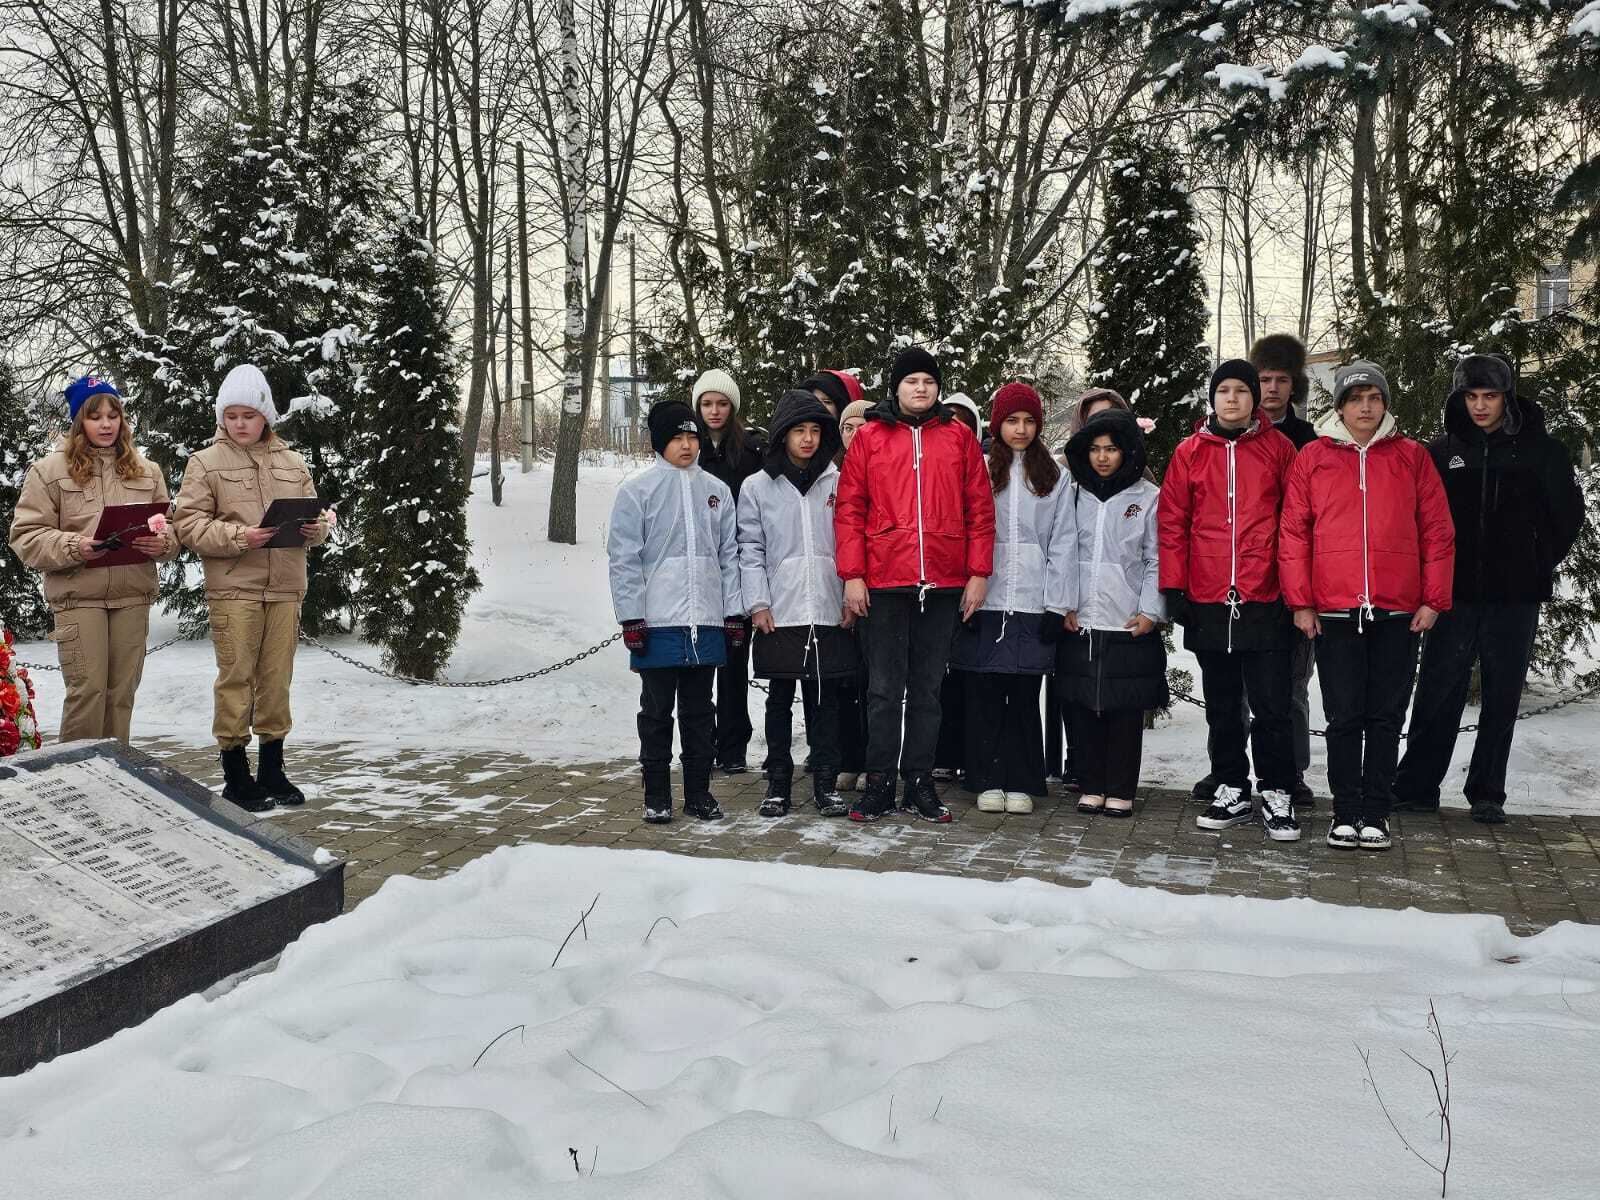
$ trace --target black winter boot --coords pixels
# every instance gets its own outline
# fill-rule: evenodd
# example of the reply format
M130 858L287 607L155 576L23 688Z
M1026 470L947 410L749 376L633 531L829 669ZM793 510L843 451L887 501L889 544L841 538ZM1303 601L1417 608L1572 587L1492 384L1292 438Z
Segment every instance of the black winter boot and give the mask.
M766 796L759 808L760 815L764 817L780 817L788 814L791 806L792 779L793 771L792 764L791 765L769 766Z
M249 812L265 812L274 808L274 802L267 792L252 776L245 748L241 746L219 752L225 783L222 795L224 799Z
M711 772L708 765L684 765L685 796L684 813L702 820L718 820L725 816L710 791L710 780Z
M849 811L849 805L837 791L837 775L832 769L819 769L813 773L813 787L814 803L819 814L825 817L834 817L846 815Z
M873 822L894 811L895 803L894 797L895 781L892 775L880 773L866 774L864 787L848 814L851 821L860 823Z
M647 823L664 824L671 822L673 805L670 780L670 766L651 765L643 768L645 817Z
M279 806L299 806L305 804L305 796L286 776L283 769L283 740L260 742L258 784Z
M948 823L952 821L952 815L949 810L939 799L934 780L931 775L919 774L908 779L904 797L901 803L902 809L913 813L922 819L936 823Z

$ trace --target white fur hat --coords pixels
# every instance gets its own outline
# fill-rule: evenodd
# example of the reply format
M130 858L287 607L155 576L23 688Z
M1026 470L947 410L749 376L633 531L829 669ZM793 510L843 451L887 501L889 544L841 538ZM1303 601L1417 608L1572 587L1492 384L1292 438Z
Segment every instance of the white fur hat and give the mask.
M228 407L247 407L261 413L265 419L269 428L275 425L278 415L267 379L258 367L250 364L242 364L233 368L224 379L217 393L215 405L216 422L219 428L223 426L224 413Z
M694 384L692 392L694 408L698 410L700 399L703 393L712 392L720 393L728 397L735 412L739 411L741 399L738 385L731 375L720 369L712 368L701 374Z

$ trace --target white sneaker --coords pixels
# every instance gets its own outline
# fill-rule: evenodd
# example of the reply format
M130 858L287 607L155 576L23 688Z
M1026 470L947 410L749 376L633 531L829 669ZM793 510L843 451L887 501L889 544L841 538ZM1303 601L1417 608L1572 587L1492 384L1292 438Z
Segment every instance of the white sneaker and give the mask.
M836 783L836 792L856 791L858 779L858 773L841 773L838 777Z
M1386 819L1374 818L1361 821L1359 836L1359 847L1364 850L1386 850L1392 847L1392 839Z
M977 799L977 809L982 812L998 813L1007 811L1006 793L998 789L989 789L980 793Z
M1222 830L1251 821L1255 814L1248 791L1223 784L1217 787L1214 799L1210 805L1196 820L1197 827L1206 830Z
M1261 816L1268 838L1282 842L1295 842L1301 838L1301 827L1294 813L1290 794L1286 791L1269 789L1261 792L1262 801Z
M1004 797L1004 809L1007 813L1016 814L1029 814L1033 812L1034 806L1032 797L1026 793L1014 792L1005 792Z
M1336 816L1331 819L1326 841L1329 847L1336 849L1356 849L1359 844L1359 832L1355 823Z

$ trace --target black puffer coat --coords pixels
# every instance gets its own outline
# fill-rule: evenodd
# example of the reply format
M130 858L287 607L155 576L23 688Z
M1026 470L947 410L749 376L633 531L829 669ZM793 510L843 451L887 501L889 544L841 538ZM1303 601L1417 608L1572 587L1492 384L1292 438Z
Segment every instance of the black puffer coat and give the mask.
M766 439L760 430L745 429L743 433L740 453L730 456L731 439L725 435L719 447L707 436L702 438L698 466L724 483L737 501L743 481L762 467L767 447Z
M1546 432L1544 413L1536 402L1516 396L1514 377L1501 360L1475 354L1457 367L1456 385L1445 406L1445 432L1428 446L1443 481L1455 527L1456 542L1453 596L1456 603L1535 603L1552 598L1553 574L1578 537L1585 520L1584 498L1565 446ZM1464 402L1469 386L1506 391L1506 416L1502 427L1486 436L1472 421Z
M1047 640L1055 631L1041 638L1042 625L1060 626L1062 619L1059 614L981 610L974 614L972 620L959 624L950 662L951 669L991 674L1047 675L1053 669L1055 657L1054 646Z

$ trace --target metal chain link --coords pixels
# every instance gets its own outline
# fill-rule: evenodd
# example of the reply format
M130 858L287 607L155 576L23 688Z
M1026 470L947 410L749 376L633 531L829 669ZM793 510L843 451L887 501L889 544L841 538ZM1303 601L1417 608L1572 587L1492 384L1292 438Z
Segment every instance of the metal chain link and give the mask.
M426 680L391 672L368 664L335 649L302 630L299 639L314 646L342 662L373 675L402 682L412 686L429 686L449 688L487 688L528 681L556 672L586 659L623 637L620 631L598 643L560 662L521 674L497 679L470 681Z

